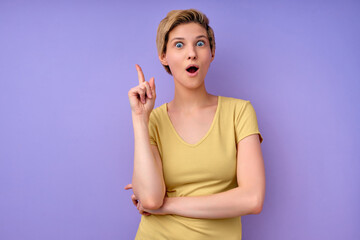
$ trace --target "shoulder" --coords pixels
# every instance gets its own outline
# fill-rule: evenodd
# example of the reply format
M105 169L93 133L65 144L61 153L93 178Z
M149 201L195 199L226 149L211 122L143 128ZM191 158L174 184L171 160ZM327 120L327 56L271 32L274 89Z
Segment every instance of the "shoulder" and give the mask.
M238 98L231 97L221 96L223 102L226 103L242 104L246 104L244 103L249 102L249 100L242 99Z
M228 97L222 96L222 107L223 107L227 110L233 110L236 112L238 112L245 108L246 108L247 105L251 105L250 101L248 100L237 98L232 97Z
M163 115L162 117L164 110L165 107L166 109L166 103L163 104L153 109L150 114L149 118L149 122L155 124L163 119Z

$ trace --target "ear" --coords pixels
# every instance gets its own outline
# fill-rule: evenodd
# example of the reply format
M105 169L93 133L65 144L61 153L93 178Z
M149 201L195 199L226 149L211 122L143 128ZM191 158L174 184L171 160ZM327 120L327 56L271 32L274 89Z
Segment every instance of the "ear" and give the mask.
M165 53L161 53L163 54L159 55L159 59L162 64L166 66L168 66L168 63L166 59L166 54Z
M211 55L212 55L211 62L214 60L215 54L215 50L212 50Z

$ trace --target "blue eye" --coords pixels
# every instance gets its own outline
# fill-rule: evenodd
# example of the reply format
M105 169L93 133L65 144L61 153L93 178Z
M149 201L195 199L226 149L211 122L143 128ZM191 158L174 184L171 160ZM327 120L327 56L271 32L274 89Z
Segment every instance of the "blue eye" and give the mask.
M184 45L180 42L178 42L178 44L177 42L175 46L178 48L180 48Z
M205 43L202 41L198 41L197 44L197 46L203 46ZM200 43L200 44L199 45L199 43Z

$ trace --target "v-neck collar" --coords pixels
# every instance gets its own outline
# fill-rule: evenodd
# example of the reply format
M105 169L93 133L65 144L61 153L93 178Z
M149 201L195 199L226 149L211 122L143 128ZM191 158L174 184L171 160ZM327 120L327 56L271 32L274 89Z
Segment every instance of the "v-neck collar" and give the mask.
M215 114L211 125L209 129L205 135L195 144L191 144L184 141L177 132L174 127L168 114L167 108L167 104L169 103L165 103L163 106L165 117L167 119L170 126L177 138L185 145L191 147L196 147L202 143L207 137L211 132L214 126L219 114L221 105L221 96L218 96L218 102Z

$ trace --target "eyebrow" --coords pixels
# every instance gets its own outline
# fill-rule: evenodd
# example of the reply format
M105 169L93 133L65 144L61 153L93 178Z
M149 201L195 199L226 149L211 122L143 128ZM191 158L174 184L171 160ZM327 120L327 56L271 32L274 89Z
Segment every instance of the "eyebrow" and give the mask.
M186 39L179 37L175 37L177 38L173 38L170 42L174 41L175 40L184 40ZM196 37L196 39L203 38L208 38L204 35L200 35Z

